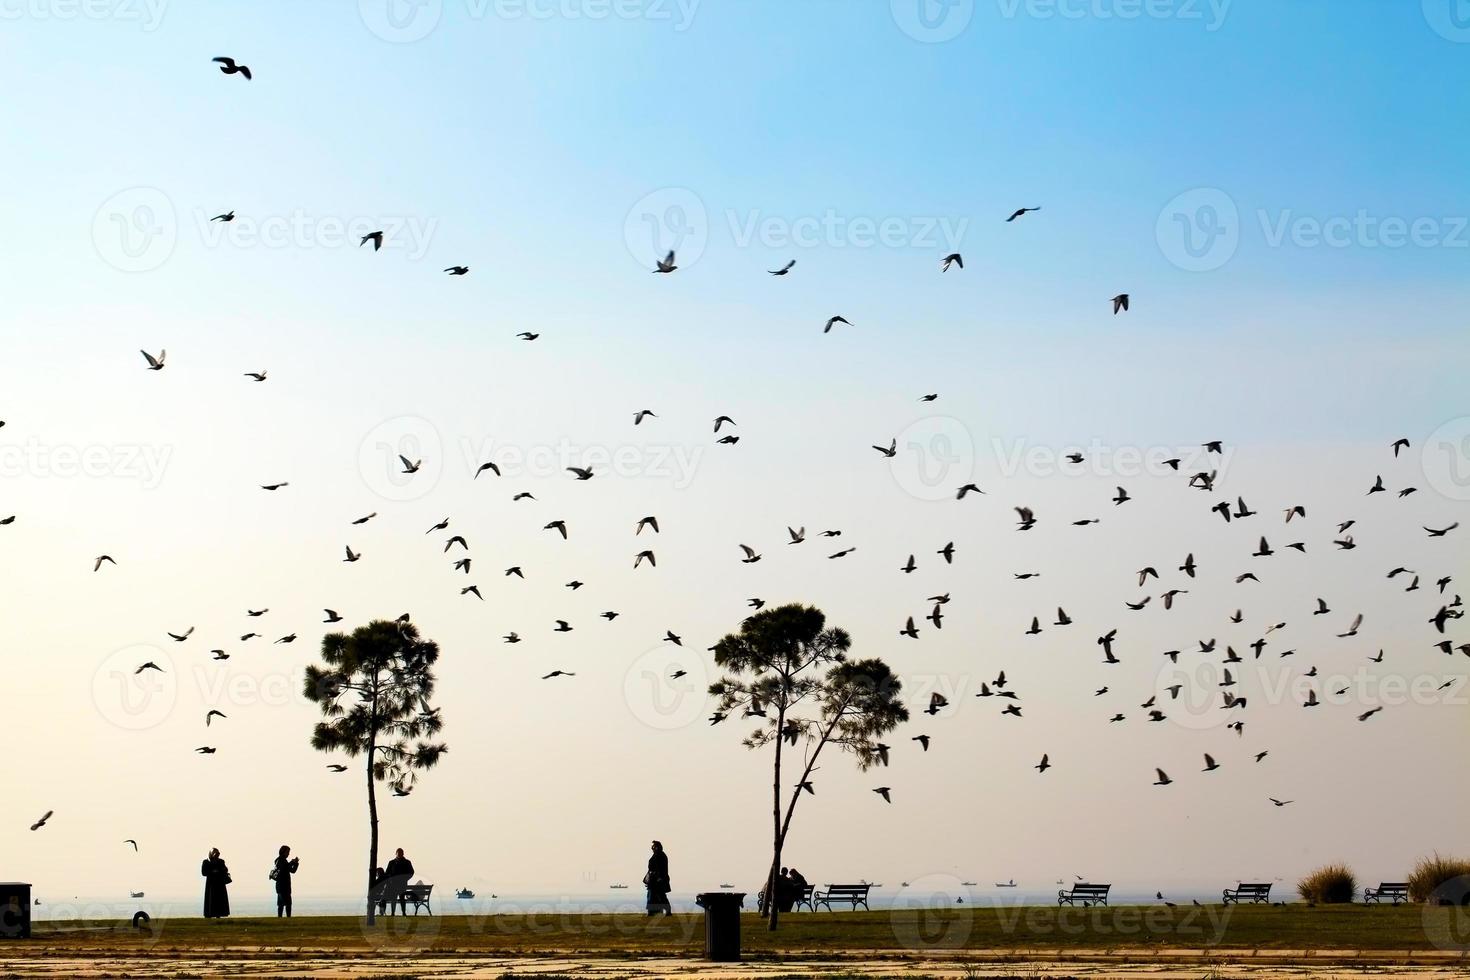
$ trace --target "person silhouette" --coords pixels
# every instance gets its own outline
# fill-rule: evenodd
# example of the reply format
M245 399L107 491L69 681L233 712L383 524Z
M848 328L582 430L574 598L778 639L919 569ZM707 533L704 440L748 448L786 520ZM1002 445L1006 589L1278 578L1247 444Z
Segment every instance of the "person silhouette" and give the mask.
M668 858L660 841L654 840L651 844L651 854L643 881L647 889L647 914L651 917L660 914L671 915L672 911L668 896L671 886L669 875Z
M782 911L787 912L791 911L793 907L804 900L806 889L809 883L798 870L792 867L789 872L788 879L789 899L783 906Z
M291 858L289 845L281 845L270 876L274 880L277 899L277 917L292 917L292 877L299 867L299 858Z
M375 867L372 874L369 897L371 902L376 904L378 913L385 914L387 901L386 894L386 873L382 867Z
M393 913L396 906L403 914L407 915L407 900L404 894L414 873L414 867L411 860L407 859L402 848L398 848L395 853L395 857L389 861L385 869L384 895L387 899L389 912Z
M227 866L221 857L219 848L213 848L201 864L201 874L205 879L203 914L205 918L223 918L230 916L230 910L227 886L232 880Z

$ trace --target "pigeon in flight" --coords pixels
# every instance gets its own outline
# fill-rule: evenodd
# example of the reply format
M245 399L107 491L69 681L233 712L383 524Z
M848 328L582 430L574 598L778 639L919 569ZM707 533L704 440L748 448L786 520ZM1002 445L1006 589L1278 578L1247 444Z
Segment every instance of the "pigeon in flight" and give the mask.
M663 260L658 261L654 270L649 270L655 273L662 273L666 274L671 273L677 269L675 251L671 249Z
M469 270L469 266L452 266L442 270L446 273L452 276L463 276L468 274Z
M824 334L829 333L834 325L841 324L851 326L850 321L839 315L831 317L827 320L823 330Z
M769 274L775 276L784 276L789 273L796 263L796 259L792 259L779 269L775 270L768 270Z
M1125 312L1129 310L1131 298L1129 293L1120 293L1111 299L1113 310L1115 316L1120 312Z
M253 76L251 70L248 66L237 63L233 58L226 56L212 58L212 62L220 65L220 73L227 75L240 74L247 80L251 80Z
M373 243L374 251L378 251L382 248L384 237L384 233L381 229L361 236L359 247L370 241Z
M964 268L964 264L963 259L960 253L951 253L943 258L941 264L941 272L947 272L952 265L962 269Z
M140 350L140 352L145 358L148 364L148 370L159 371L163 369L165 365L166 351L161 349L159 354L156 358L145 350Z
M1041 207L1023 207L1013 212L1006 220L1007 223L1013 222L1028 213L1041 210Z
M211 222L216 221L227 223L235 220L235 211L233 210L215 216L210 219Z

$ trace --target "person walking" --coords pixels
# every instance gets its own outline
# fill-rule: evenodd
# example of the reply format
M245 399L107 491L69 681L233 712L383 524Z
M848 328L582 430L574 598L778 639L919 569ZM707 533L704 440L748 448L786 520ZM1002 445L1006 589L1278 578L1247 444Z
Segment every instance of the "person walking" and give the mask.
M415 872L412 862L406 857L403 848L398 848L395 853L395 857L389 861L385 869L384 894L387 900L390 914L394 913L396 906L405 916L407 913L407 902L405 892Z
M649 859L646 873L643 880L647 890L647 914L651 917L660 914L671 915L672 911L668 896L671 886L669 874L668 858L660 841L654 840L651 845L652 852Z
M290 846L282 845L275 860L272 872L269 877L274 880L277 899L277 917L292 917L292 877L299 867L299 858L290 858Z
M219 848L213 848L201 865L201 874L205 879L203 914L205 918L223 918L230 916L230 908L227 887L232 880L227 866L221 857Z

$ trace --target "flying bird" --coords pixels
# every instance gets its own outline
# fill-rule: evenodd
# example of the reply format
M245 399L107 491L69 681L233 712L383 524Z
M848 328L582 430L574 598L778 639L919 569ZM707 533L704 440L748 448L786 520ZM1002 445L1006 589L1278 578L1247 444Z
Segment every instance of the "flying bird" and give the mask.
M221 73L226 75L241 74L247 81L253 78L251 70L248 66L237 63L234 58L224 56L212 58L212 62L219 64Z

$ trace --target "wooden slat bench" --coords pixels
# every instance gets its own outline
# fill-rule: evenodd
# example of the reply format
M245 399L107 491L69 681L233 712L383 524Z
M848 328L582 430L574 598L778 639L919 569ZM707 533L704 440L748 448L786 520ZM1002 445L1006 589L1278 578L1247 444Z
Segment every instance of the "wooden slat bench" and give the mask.
M405 887L401 896L413 909L415 916L422 907L429 915L433 914L430 905L431 894L434 886L430 884L414 884Z
M859 905L868 910L867 899L871 884L829 884L824 891L814 891L812 895L812 909L818 906L825 906L831 912L831 902L847 902L854 911Z
M1069 891L1061 890L1058 894L1058 905L1075 905L1080 903L1086 907L1093 905L1099 905L1106 906L1111 884L1075 883Z
M1269 903L1272 883L1253 883L1241 882L1233 889L1224 889L1223 894L1223 900L1224 904L1254 903L1258 904Z
M1395 906L1401 903L1409 901L1409 885L1405 883L1393 883L1383 882L1376 888L1364 888L1364 904L1376 904L1388 899Z

